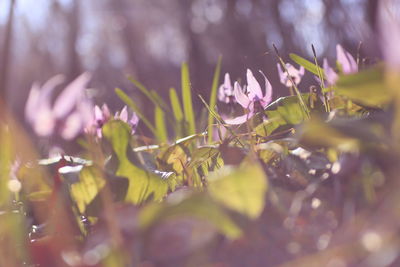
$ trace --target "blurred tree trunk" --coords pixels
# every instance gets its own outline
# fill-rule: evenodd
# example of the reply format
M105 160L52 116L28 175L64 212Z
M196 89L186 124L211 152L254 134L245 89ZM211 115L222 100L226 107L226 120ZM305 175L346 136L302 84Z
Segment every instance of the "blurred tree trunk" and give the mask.
M80 18L80 4L79 0L73 0L71 6L71 7L67 14L66 21L67 19L67 25L69 26L67 36L67 77L69 81L77 77L81 72L81 63L76 49L79 36Z
M2 61L0 69L0 99L1 99L6 103L8 80L8 73L10 69L10 61L9 61L12 51L12 33L13 25L14 9L16 0L11 0L9 10L4 39L2 55Z

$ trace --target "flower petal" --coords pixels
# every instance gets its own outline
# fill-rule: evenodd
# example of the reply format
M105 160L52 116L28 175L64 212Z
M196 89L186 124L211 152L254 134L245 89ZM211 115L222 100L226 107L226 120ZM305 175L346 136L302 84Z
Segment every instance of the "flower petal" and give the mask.
M60 134L63 139L68 140L74 139L79 133L83 130L84 124L82 117L82 116L79 111L75 111L67 117L64 121L63 127L60 130Z
M83 73L68 85L59 96L56 101L53 108L54 113L56 118L65 118L73 109L77 102L84 97L84 90L91 77L90 73Z
M277 63L277 67L280 80L280 82L286 86L287 82L287 74L283 72L282 68L280 63Z
M343 49L343 47L339 44L337 44L336 48L337 56L337 60L341 66L344 74L348 74L353 73L358 71L358 67L356 62L352 55Z
M32 123L34 121L35 117L37 114L37 108L40 104L40 100L39 102L40 96L40 88L38 84L36 83L33 84L28 96L25 107L25 117L27 120L27 121Z
M264 109L271 101L272 99L272 86L271 84L264 73L260 70L258 71L261 73L265 80L265 95L262 99L262 105Z
M236 100L242 107L247 109L249 106L251 102L248 97L243 91L238 82L235 82L234 87L234 95Z
M247 78L247 82L248 98L251 100L261 99L263 96L261 88L258 82L255 78L253 74L250 69L247 69L247 73L246 74Z
M95 105L94 110L94 117L95 123L100 122L100 123L104 121L104 118L103 113L99 106Z
M118 114L117 119L119 119L124 122L128 122L128 113L127 106L124 106L120 113Z
M255 112L252 110L248 113L238 117L231 119L227 119L223 121L228 124L235 125L242 124L249 120L250 118L254 116Z
M325 57L323 63L323 67L325 75L325 76L327 83L328 86L330 86L334 85L338 77L337 73L330 67L326 58Z

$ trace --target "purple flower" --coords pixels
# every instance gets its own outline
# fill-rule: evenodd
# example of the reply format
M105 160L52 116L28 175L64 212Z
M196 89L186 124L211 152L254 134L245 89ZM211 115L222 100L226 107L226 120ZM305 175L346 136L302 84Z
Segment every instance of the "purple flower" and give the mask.
M330 67L328 62L326 58L324 58L323 63L323 68L325 76L325 80L326 80L328 86L330 86L334 85L338 78L338 74L334 71L334 69ZM320 80L317 76L317 80L320 81Z
M255 78L252 72L247 68L247 85L242 89L238 82L235 82L234 87L234 95L237 102L246 110L246 114L232 119L225 120L226 123L235 125L244 123L258 112L264 110L271 101L272 97L272 87L270 83L264 74L260 71L263 76L265 80L265 95L263 95L260 85Z
M356 61L352 55L350 53L343 49L343 47L339 44L337 44L336 48L337 58L337 62L339 63L341 70L343 74L349 74L358 72L358 66Z
M116 113L114 117L116 119L118 119L124 122L129 124L132 130L132 132L130 133L134 134L138 125L139 121L139 118L135 112L133 112L129 120L128 115L128 113L127 106L124 106L122 110L121 111Z
M96 105L94 108L94 118L89 126L84 131L90 134L95 135L99 138L103 137L102 136L102 129L103 125L107 123L112 117L111 113L107 105L103 104L101 108ZM129 120L128 118L128 111L125 105L124 108L119 112L115 112L114 119L120 120L129 124L132 130L133 135L136 130L139 121L138 117L134 112Z
M342 45L337 44L336 48L337 58L337 62L339 66L341 73L345 74L349 74L358 72L358 67L356 62L354 58L350 53L343 49ZM331 86L335 84L338 78L339 77L337 72L332 68L330 66L326 58L324 58L323 64L323 68L325 76L326 85ZM320 81L319 77L316 77L319 82L321 82Z
M291 87L293 86L292 81L297 85L300 83L305 71L304 67L302 66L298 69L297 69L292 65L290 63L286 63L285 66L287 70L287 72L282 70L280 63L278 63L277 66L280 79L280 82L286 86L287 87Z
M64 140L71 140L81 133L84 128L92 121L91 111L93 108L91 101L85 96L85 88L90 79L90 74L84 73L67 85L52 105L52 96L54 89L64 81L64 78L60 75L55 76L49 80L41 87L35 83L32 87L26 103L25 112L25 117L30 124L37 135L43 137L47 137L58 133Z
M111 118L111 114L109 109L107 105L103 104L101 108L95 104L94 109L94 116L93 120L89 126L85 128L85 132L91 134L95 135L99 138L103 137L102 136L102 126Z
M226 73L224 79L224 83L221 85L220 86L218 90L218 100L227 104L236 102L234 96L234 89L233 89L229 74L230 73Z

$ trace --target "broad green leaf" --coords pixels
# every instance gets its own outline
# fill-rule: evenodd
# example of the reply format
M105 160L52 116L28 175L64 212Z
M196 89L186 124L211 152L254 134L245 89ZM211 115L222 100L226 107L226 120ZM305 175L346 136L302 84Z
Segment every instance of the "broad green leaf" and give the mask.
M220 56L217 63L214 74L210 97L209 106L214 112L215 108L217 99L217 93L219 82L221 66L222 57ZM210 112L208 116L208 143L211 143L213 138L213 127L214 117L212 113Z
M162 199L168 191L171 185L173 188L173 181L166 179L162 179L153 173L141 169L131 163L127 156L127 152L130 138L130 130L129 125L117 120L111 120L103 126L102 130L104 136L111 144L119 162L116 174L118 176L126 177L129 181L129 185L125 200L136 204L141 203L151 197L155 200L158 201Z
M162 109L158 106L156 106L155 109L155 122L157 134L157 138L159 142L167 142L168 138L167 129L165 123L165 115Z
M295 125L299 124L307 119L300 104L297 96L290 96L286 97L282 97L278 99L269 105L264 112L267 116L267 121L262 123L255 128L256 134L263 136L269 136L273 132L279 128L289 128ZM303 99L307 104L308 100L309 94L302 94Z
M100 171L94 167L85 167L79 174L79 182L72 184L70 188L71 197L75 201L80 212L84 213L88 204L92 202L99 192L104 186L105 182Z
M354 101L363 105L374 107L381 107L389 102L392 98L391 92L385 84L385 80L383 68L381 66L369 69L357 73L345 75L341 75L338 80L336 86L335 91L340 95L345 96Z
M324 70L318 66L318 67L313 63L310 61L293 53L292 53L289 55L292 60L301 66L303 66L305 69L318 76L320 74L322 74L325 78Z
M191 135L177 140L174 144L167 147L163 148L157 156L157 160L158 164L160 170L169 171L173 171L178 174L182 172L187 161L191 154L189 147L195 140L204 136L200 134L194 134L196 135Z
M313 119L302 125L298 132L299 136L298 137L299 141L307 147L329 147L338 148L342 151L356 151L360 145L360 141L353 137L348 136L347 134L341 131L322 121L315 119Z
M147 206L142 209L139 215L139 225L143 230L150 229L156 224L160 224L164 221L179 217L190 217L209 222L213 224L218 230L229 238L233 239L237 238L242 234L241 230L223 210L210 198L203 194L197 194L190 196L177 203L163 203L159 204L155 203Z
M247 158L238 169L230 166L225 166L211 174L208 178L209 183L208 188L209 194L216 200L228 208L254 219L260 216L265 206L265 196L268 186L267 178L261 166L255 162L251 162Z
M192 97L191 92L191 87L189 75L189 71L187 63L182 63L181 77L182 97L183 107L185 119L188 125L187 134L189 135L194 134L196 133L195 122L193 107Z
M157 132L153 125L149 122L145 116L141 111L135 102L124 92L121 89L117 88L116 87L115 91L119 98L134 111L147 127L151 130L155 137L157 134Z

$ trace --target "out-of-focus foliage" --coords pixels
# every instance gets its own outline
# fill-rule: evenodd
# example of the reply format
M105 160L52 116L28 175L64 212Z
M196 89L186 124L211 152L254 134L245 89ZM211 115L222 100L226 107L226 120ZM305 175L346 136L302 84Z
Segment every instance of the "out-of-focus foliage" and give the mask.
M280 98L267 79L278 75L267 70L265 76L247 71L247 89L238 78L224 103L216 103L221 61L217 62L212 83L205 79L212 88L210 98L201 97L204 107L196 107L197 89L194 85L199 70L181 64L181 90L169 89L169 101L162 100L165 92L156 92L139 73L139 69L152 66L139 61L142 55L134 48L127 52L132 63L113 63L118 64L139 64L136 74L114 92L129 107L113 116L108 109L96 109L105 118L92 121L97 131L85 128L75 140L66 142L54 134L36 144L45 156L41 160L25 132L5 111L0 111L0 266L13 266L257 266L396 266L400 264L399 204L400 111L399 70L384 63L365 65L340 47L335 68L317 58L307 60L294 54L289 57L300 66L288 65L281 56L282 51L275 51L281 68L281 82L289 88L291 95ZM199 61L200 68L212 64L198 55L201 43L193 30L200 34L202 27L223 22L214 20L217 13L229 20L226 27L245 35L229 41L246 40L236 54L248 48L247 42L262 39L259 52L266 38L256 34L257 30L240 21L237 16L253 16L264 21L257 8L269 5L279 11L273 14L290 16L289 1L249 1L250 8L239 1L211 1L202 7L199 0L153 4L158 8L173 8L180 13L172 19L180 21L190 43L189 59ZM103 1L99 5L108 7L123 19L117 23L127 49L133 45L130 33L136 33L135 37L147 37L128 19L128 6L147 7L145 3ZM78 1L71 1L69 6L55 6L60 10L71 8L71 16L77 21ZM303 85L303 66L314 79L309 89ZM149 101L144 103L125 89L132 85ZM139 116L134 131L127 118L133 111ZM229 124L229 120L239 115L243 121ZM152 79L164 86L163 79L153 74ZM98 73L106 73L101 66L93 63ZM290 41L279 44L280 48L294 44ZM233 66L234 60L228 56L226 65ZM265 79L265 87L258 85L261 76ZM332 5L332 1L325 1L319 7ZM299 37L298 31L292 28L293 38ZM299 1L293 1L293 7L303 6ZM109 51L106 41L100 51ZM76 45L76 31L70 34ZM134 11L138 17L143 16L140 9ZM290 75L288 68L296 70L296 75ZM195 24L189 14L195 15L198 20ZM87 91L95 95L100 92L92 89ZM276 101L271 102L272 87ZM206 13L214 5L214 13ZM151 26L153 18L146 14ZM215 60L216 51L209 51ZM209 21L201 26L201 19ZM284 21L275 17L273 21Z

